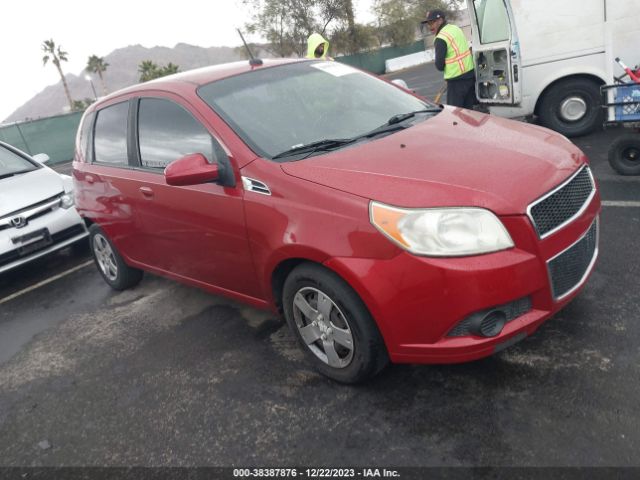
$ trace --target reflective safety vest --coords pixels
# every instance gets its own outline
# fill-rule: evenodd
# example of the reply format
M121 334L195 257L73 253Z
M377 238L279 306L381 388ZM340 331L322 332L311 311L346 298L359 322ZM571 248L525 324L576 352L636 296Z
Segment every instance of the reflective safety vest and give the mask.
M457 26L450 24L445 24L436 37L446 42L447 46L447 52L445 60L444 79L447 80L455 78L465 73L474 69L473 57L466 38L462 30Z

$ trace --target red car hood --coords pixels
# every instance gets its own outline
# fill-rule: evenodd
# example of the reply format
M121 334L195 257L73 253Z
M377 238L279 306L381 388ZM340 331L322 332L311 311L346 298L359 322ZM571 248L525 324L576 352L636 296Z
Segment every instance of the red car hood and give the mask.
M530 203L571 175L586 160L581 151L562 136L546 129L458 108L446 107L440 114L407 129L373 141L301 161L282 164L282 169L289 175L392 205L408 207L475 206L487 208L498 214L523 214Z

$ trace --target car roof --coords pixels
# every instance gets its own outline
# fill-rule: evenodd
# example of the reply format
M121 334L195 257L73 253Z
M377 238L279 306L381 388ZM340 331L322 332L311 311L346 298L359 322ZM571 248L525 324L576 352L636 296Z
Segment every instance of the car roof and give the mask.
M119 90L99 99L95 105L99 105L106 101L125 94L155 90L180 90L186 86L185 84L198 87L202 85L226 78L266 68L305 61L305 59L263 59L261 65L252 66L248 60L209 66L178 73L135 85Z

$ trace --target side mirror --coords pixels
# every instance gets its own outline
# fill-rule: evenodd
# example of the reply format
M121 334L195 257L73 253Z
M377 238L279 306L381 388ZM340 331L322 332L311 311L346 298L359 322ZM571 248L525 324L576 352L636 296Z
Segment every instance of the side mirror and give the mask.
M42 164L43 164L47 163L50 159L50 158L47 154L43 153L41 153L34 155L32 158L38 162Z
M400 79L395 79L390 82L406 90L409 90L409 88L407 84L404 80Z
M204 155L197 153L187 155L176 160L168 165L164 170L165 179L168 185L177 186L183 186L196 185L218 180L219 176L219 169L217 164L210 164Z
M390 82L406 91L415 95L419 97L421 97L420 95L416 94L416 91L411 89L406 82L402 79L395 79Z

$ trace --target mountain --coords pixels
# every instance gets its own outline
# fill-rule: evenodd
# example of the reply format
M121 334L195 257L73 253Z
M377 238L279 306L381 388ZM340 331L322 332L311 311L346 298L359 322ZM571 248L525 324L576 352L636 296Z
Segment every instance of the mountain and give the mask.
M106 86L109 93L138 82L139 77L138 66L143 60L150 60L159 65L165 65L170 62L179 66L180 72L209 65L241 60L245 58L240 51L233 47L214 47L206 48L180 43L173 48L163 47L146 48L140 45L135 45L115 50L104 58L109 65L104 75ZM15 111L1 123L45 117L62 113L68 108L68 104L61 81L56 84L47 87ZM71 74L65 74L73 100L80 100L94 97L90 84L85 78L85 72L81 72L77 75ZM102 95L102 87L98 75L92 75L94 85L98 95Z

